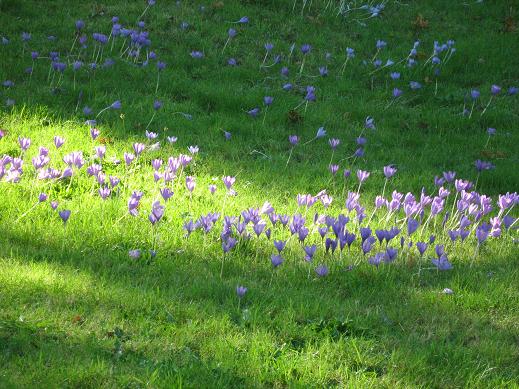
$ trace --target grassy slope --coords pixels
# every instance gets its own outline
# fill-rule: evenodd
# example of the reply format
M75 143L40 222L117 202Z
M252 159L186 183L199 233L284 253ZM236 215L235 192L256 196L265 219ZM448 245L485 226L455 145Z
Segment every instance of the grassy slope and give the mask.
M17 186L0 184L0 354L2 386L149 386L181 385L191 387L223 386L346 385L366 386L509 387L518 383L518 264L517 247L508 241L490 243L474 267L468 267L473 245L448 247L456 269L447 273L428 272L418 278L415 257L378 270L362 266L350 272L343 270L351 258L333 264L329 278L308 280L306 264L294 253L271 279L270 245L243 245L227 260L223 282L219 277L220 249L215 237L182 240L178 226L184 211L196 215L221 208L223 196L196 195L191 204L181 190L174 198L159 229L159 257L149 265L128 260L127 249L152 247L148 221L122 219L128 194L136 188L146 191L143 216L157 191L148 171L129 173L121 197L100 203L87 178L43 189L26 180ZM181 152L190 144L199 144L202 150L193 171L202 194L213 176L238 173L238 197L225 205L229 213L270 200L278 210L295 211L294 194L329 189L342 204L342 182L331 183L326 169L331 153L324 140L295 151L288 169L284 168L288 152L287 135L296 133L308 140L321 125L343 142L335 159L350 155L367 114L376 118L378 131L368 134L367 157L354 166L379 171L384 164L396 163L400 171L389 189L409 190L432 189L432 175L455 169L461 176L475 180L474 159L491 159L497 169L481 178L481 190L491 195L519 188L516 99L500 98L482 118L478 113L471 121L460 116L465 92L475 86L486 92L491 84L518 85L517 33L501 32L510 5L475 4L466 6L437 1L405 5L390 2L381 19L370 20L367 27L318 13L318 0L304 17L290 13L292 2L226 2L221 10L208 6L203 15L192 5L160 4L146 15L153 45L169 65L161 80L158 97L166 103L154 120L154 129L169 128L166 134L179 136L179 142L156 153L163 157ZM92 146L80 115L74 115L78 92L73 91L69 76L62 93L52 96L46 86L47 64L37 63L30 87L23 72L30 60L21 61L19 44L1 47L0 80L12 79L17 86L0 96L15 98L17 107L1 112L0 124L10 135L0 142L0 154L15 152L17 134L32 137L31 157L39 144L50 146L55 133L68 139L60 154ZM13 38L28 30L34 35L31 45L41 51L68 51L73 22L83 17L90 32L108 29L110 15L120 15L123 24L135 20L144 8L138 2L129 6L116 2L68 4L68 2L2 1L2 33ZM117 63L112 71L100 71L90 83L85 74L79 78L85 104L98 110L117 99L123 100L124 121L109 111L100 125L103 135L113 139L107 154L121 156L141 134L151 114L156 71ZM456 39L458 52L442 72L436 97L424 71L414 74L402 68L403 78L396 84L406 89L405 102L385 110L393 84L384 71L371 82L362 65L352 65L346 78L336 81L345 46L355 47L359 59L373 56L375 39L386 39L391 58L405 56L415 39L423 40L423 54L428 55L433 40ZM316 85L318 99L295 125L287 120L287 112L299 103L301 97L280 90L279 66L262 73L257 70L267 39L285 53L292 42L313 44L313 52L305 66L305 74L316 74L327 50L333 53L329 78L303 78L301 85ZM66 230L47 207L37 207L19 222L12 222L29 209L42 189L74 213ZM246 14L252 19L221 56L229 20L236 20ZM276 97L265 121L248 119L243 112L261 103L264 94ZM363 189L368 197L377 194L383 184L381 173L372 175ZM405 85L412 79L427 85L412 101ZM238 283L249 286L249 292L239 308L233 289ZM428 29L415 29L411 23L421 13L429 22ZM485 147L487 126L497 127L498 135ZM203 50L207 58L197 62L187 55L192 50ZM178 110L194 114L193 122L170 114ZM230 55L242 63L237 69L223 66ZM223 141L222 128L233 132L232 142ZM193 26L186 33L177 28L184 19ZM440 294L444 286L455 290L454 297ZM54 44L45 40L50 34L60 37ZM297 61L289 67L294 76L299 66ZM264 160L252 149L272 157ZM111 167L119 175L127 174L119 168Z

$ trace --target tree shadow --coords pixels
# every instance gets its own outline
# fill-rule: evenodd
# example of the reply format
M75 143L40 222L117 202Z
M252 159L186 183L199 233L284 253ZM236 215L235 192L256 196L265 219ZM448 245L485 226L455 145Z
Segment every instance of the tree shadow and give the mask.
M468 264L459 264L455 271L438 274L429 273L417 282L413 269L400 262L377 270L364 265L351 271L337 268L325 279L307 278L306 268L290 262L271 279L268 266L246 257L227 261L223 281L219 276L219 260L188 249L180 254L167 254L148 264L131 260L119 254L85 245L65 249L35 242L31 237L10 233L8 229L2 237L0 257L11 260L12 272L37 263L55 274L55 281L31 279L24 283L7 285L7 292L20 296L16 301L30 312L44 300L51 302L44 312L52 317L49 332L38 340L39 347L62 348L74 356L80 351L63 333L82 338L90 334L90 344L69 367L78 368L98 356L104 362L98 373L113 362L117 337L105 335L119 327L134 340L128 342L129 355L117 365L122 378L132 370L142 381L158 368L155 379L165 382L181 379L191 382L218 382L227 386L273 385L280 382L311 384L312 374L292 366L288 377L275 369L271 374L255 375L249 365L253 360L229 341L236 336L251 337L241 345L250 352L260 352L260 363L266 366L284 360L288 355L301 356L328 343L342 352L336 357L352 372L384 382L395 379L408 384L440 386L455 386L464 382L504 384L519 377L515 346L519 335L512 327L489 316L487 310L499 301L493 294L488 304L480 299L491 287L503 291L513 279L517 263L505 257L479 263L472 269ZM13 327L13 309L6 317L11 336L4 336L4 347L10 351L5 359L10 363L18 363L25 358L11 351L30 346L29 333L40 330ZM184 334L173 349L161 347L156 341L168 336L171 331ZM211 336L221 337L223 343L228 342L229 351L223 354L207 345ZM250 289L239 309L234 289L238 283L245 283ZM514 318L512 299L495 308L503 315ZM268 351L255 350L258 333L265 333ZM442 295L441 288L455 284L455 296ZM139 361L155 360L154 368L140 366ZM33 359L38 355L35 348L26 358ZM329 374L325 381L332 386L334 381ZM89 382L84 376L78 376L78 382ZM214 323L225 323L222 328L213 328ZM450 373L454 366L459 370L457 376ZM243 359L229 364L229 357ZM82 317L77 323L73 323L75 315ZM398 370L387 362L400 364ZM65 287L68 279L71 283L70 290ZM41 319L31 319L38 326ZM109 321L100 320L106 314Z

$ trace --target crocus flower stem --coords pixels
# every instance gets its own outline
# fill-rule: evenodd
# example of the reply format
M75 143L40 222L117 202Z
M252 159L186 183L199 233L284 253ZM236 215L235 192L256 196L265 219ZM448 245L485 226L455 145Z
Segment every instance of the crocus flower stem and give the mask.
M480 174L482 173L478 172L474 187L474 190L476 190L478 185L478 183L480 176Z
M141 20L148 10L150 6L149 3L145 8L144 10L137 20L137 21Z
M159 85L160 77L160 72L158 72L157 75L157 79L155 91L155 94L157 94Z
M272 281L274 274L274 269L271 273L271 275L268 286L270 287L272 283Z
M341 76L343 76L348 62L349 60L349 56L345 61L343 65L342 64L341 72Z
M316 137L313 138L306 142L301 145L304 146L312 142L318 138Z
M78 35L79 34L75 34L75 38L74 39L71 47L69 51L69 55L71 55L77 41Z
M458 193L459 192L456 192L453 203L451 210L451 215L455 216L454 215L454 211L456 204Z
M127 213L126 213L124 214L120 217L120 218L115 221L114 225L119 223L121 221L126 217Z
M478 245L477 243L473 256L470 266L471 267L473 267L473 265L475 261L477 254L478 256L480 244L478 241Z
M334 151L336 150L332 149L331 158L329 163L329 167L332 163L334 155Z
M428 217L425 222L425 224L424 222L420 231L420 235L422 234L424 230L427 226L430 221L430 220L432 216L431 212L428 216Z
M376 52L371 61L372 62L375 60L378 55L380 51L380 48L378 48Z
M489 100L487 104L481 113L481 116L483 116L489 107L493 99L493 95L492 95Z
M154 111L150 120L147 125L145 129L147 130L150 126L155 116L156 112L157 111Z
M382 194L381 196L384 197L386 186L388 181L387 177L384 181L384 184Z
M265 63L268 56L268 53L270 52L266 51L265 55L262 62L260 66L260 68L263 67L263 66Z
M485 144L484 148L487 148L488 145L490 140L491 136L489 135Z
M228 37L224 45L222 50L222 54L223 54L231 38L229 37Z
M293 151L295 147L292 147L290 150L289 156L287 160L285 168L287 167L291 158Z
M263 126L265 124L266 114L267 116L268 105L266 108L265 106L264 114L262 122Z
M299 75L301 75L303 71L305 63L305 61L306 57L304 55L303 57L303 61L302 59L301 66L299 71Z
M471 109L469 115L469 119L472 117L473 111L475 105L475 101L473 101L471 107ZM486 145L485 146L486 148Z
M108 110L111 106L107 106L109 107L105 107L104 109L100 110L98 114L97 114L95 118L97 119L104 111Z
M38 204L39 203L36 203L24 213L18 217L15 221L16 224L19 221L32 211Z
M300 107L306 102L308 101L304 100L302 101L300 102L302 103L300 103L295 107L291 110L296 110Z
M221 266L220 273L220 279L224 278L223 277L224 264L225 258L225 253L223 253L222 256Z

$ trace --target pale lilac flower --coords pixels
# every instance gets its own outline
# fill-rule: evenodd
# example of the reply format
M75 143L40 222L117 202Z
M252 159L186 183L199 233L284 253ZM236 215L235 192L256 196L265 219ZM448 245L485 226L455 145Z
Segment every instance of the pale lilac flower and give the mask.
M357 170L357 177L360 183L364 183L370 175L370 173L366 171L361 170Z

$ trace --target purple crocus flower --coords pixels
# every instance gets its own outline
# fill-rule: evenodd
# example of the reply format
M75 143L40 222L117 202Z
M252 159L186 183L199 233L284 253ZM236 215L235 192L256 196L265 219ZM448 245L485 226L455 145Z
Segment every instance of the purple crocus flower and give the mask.
M327 266L324 265L320 265L316 267L315 271L318 277L324 277L328 275L329 274L329 270Z
M436 245L435 248L435 252L438 258L439 258L443 255L445 251L444 250L444 245ZM432 242L431 243L432 245Z
M188 190L188 191L192 193L196 186L196 184L194 180L194 177L190 176L186 176L186 187Z
M378 267L382 261L385 257L385 253L378 253L368 259L368 263L374 266Z
M274 254L271 257L271 262L274 268L275 268L282 264L284 260L281 255L277 254L278 255Z
M265 96L264 99L264 103L266 106L270 106L272 103L274 99L272 96Z
M134 143L132 146L134 151L136 155L137 156L138 156L145 150L146 146L144 144L140 143Z
M366 171L361 170L357 170L357 177L359 181L359 183L364 183L370 175L370 173Z
M409 236L415 232L418 229L420 222L412 218L409 218L407 225L407 230L408 236Z
M273 243L276 249L277 249L279 253L285 248L286 242L287 241L276 240L275 239Z
M403 92L401 89L395 88L394 87L392 94L395 99L401 96L402 96Z
M503 217L503 223L504 227L508 230L514 224L516 220L517 219L509 215L505 215L507 216Z
M222 179L225 186L229 191L234 184L236 180L236 178L231 176L226 176Z
M422 88L422 86L419 82L413 81L412 80L409 84L411 90L417 90Z
M334 150L339 146L340 142L340 140L335 138L331 138L329 141L329 144L332 149L333 150Z
M471 96L472 100L476 100L480 97L480 93L479 90L473 89L470 94L471 94Z
M490 162L484 161L477 159L474 164L476 169L478 172L479 173L483 171L484 170L491 170L495 168L495 166Z
M29 138L19 137L18 140L19 145L22 151L25 152L30 147L31 143L31 139Z
M289 91L293 88L293 85L290 83L285 83L287 84L284 84L282 88L284 89L282 90Z
M54 144L57 149L59 149L65 142L64 138L63 138L59 136L54 136L53 141L54 139Z
M301 47L301 51L303 55L304 55L308 54L311 50L311 45L307 44L303 44Z
M436 266L438 270L443 271L449 270L453 268L452 264L449 262L447 256L444 254L437 259L432 259L431 262L432 262L434 266Z
M330 164L332 165L329 165L329 169L332 175L334 175L338 172L339 168L339 165L334 164Z
M446 182L448 183L452 183L454 180L456 176L456 173L452 171L446 171L448 172L443 172L443 176Z
M389 246L386 250L383 260L386 262L392 262L395 260L398 253L398 250L390 247Z
M299 137L296 135L290 135L289 138L289 142L293 145L291 146L295 146L297 145L299 141Z
M389 179L396 174L397 170L393 165L387 165L389 166L384 166L383 170L385 178L388 179Z
M498 95L501 91L501 87L497 85L492 85L491 88L491 93L493 96Z
M416 246L420 254L420 256L424 256L423 255L427 249L428 246L427 243L423 242L418 242L417 241Z
M241 286L237 286L236 289L236 293L237 295L240 299L244 297L248 290L247 287Z
M167 202L174 194L174 193L170 188L166 187L160 189L160 193L165 202Z
M152 210L148 218L152 225L154 225L159 221L160 221L164 213L164 206L161 205L159 201L155 201L152 205Z
M47 194L44 193L40 193L38 197L38 202L41 202L39 203L46 201L48 197Z
M69 220L71 213L71 211L69 210L62 210L60 211L59 212L59 216L63 221L65 225L68 220Z
M227 239L222 242L222 249L225 255L227 253L235 247L237 243L237 241L236 239L232 237L228 237ZM188 229L188 234L190 233Z
M199 59L203 58L204 56L203 52L199 51L192 51L190 54L192 58Z
M311 262L315 254L317 248L316 245L312 245L310 246L306 246L303 248L305 252L305 260L309 262Z
M141 250L137 249L132 249L134 250L129 250L128 253L129 257L133 259L137 259L140 258L141 254Z
M132 163L135 158L135 155L131 153L126 153L125 151L124 155L124 159L127 166L128 166Z
M161 61L158 61L156 65L159 72L165 69L166 67L166 63Z
M102 199L104 200L109 197L111 193L111 189L108 187L101 187L98 191L99 194Z
M478 241L478 245L480 245L487 239L489 235L489 230L482 226L479 226L476 230L475 234Z
M120 180L120 179L114 176L109 176L109 181L112 188L114 188L119 184Z
M376 240L373 236L369 236L366 240L364 240L361 246L362 250L365 256L368 252L370 252L372 248L372 247Z
M117 100L113 102L110 106L110 108L116 110L121 109L122 106L121 101Z
M374 130L376 129L375 124L374 118L373 118L369 116L365 118L365 128Z
M318 139L323 137L326 136L326 129L323 127L319 127L321 128L318 128L315 138Z
M250 116L255 118L256 117L257 117L260 112L260 110L257 106L256 108L254 108L246 112L250 115Z

